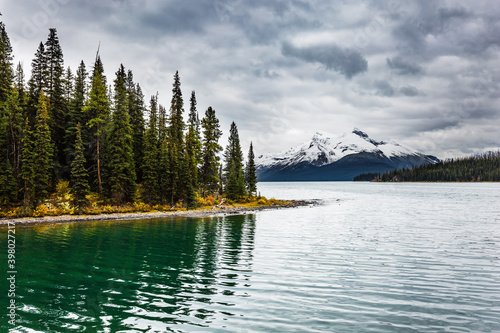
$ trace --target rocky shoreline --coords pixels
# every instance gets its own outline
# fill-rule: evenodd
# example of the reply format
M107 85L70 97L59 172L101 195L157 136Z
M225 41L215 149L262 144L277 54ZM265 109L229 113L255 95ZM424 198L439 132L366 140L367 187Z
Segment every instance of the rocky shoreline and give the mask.
M74 223L90 221L134 220L141 219L172 218L183 217L192 218L215 217L221 216L247 214L265 210L311 206L319 205L319 200L291 200L284 204L275 204L262 206L252 207L224 206L215 206L209 209L183 211L161 212L157 211L141 213L120 213L92 215L73 215L51 216L40 217L34 218L30 217L26 218L8 218L0 219L0 227L10 224L21 225L56 224L63 223Z

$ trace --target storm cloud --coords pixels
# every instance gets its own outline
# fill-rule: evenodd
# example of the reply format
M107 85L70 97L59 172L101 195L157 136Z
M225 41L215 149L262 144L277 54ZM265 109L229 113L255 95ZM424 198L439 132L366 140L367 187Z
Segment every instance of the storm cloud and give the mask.
M335 71L343 75L347 78L351 78L355 75L367 71L368 67L368 62L360 53L354 50L345 48L344 49L334 44L330 45L326 45L303 47L297 47L285 41L282 46L282 55L287 56L294 57L310 63L319 63L325 66L326 69Z
M415 63L408 61L403 60L400 56L398 56L391 59L387 58L386 60L389 67L391 69L395 72L400 75L405 75L410 74L414 75L422 72L422 67L419 65Z
M0 19L5 23L13 48L15 63L22 62L27 80L30 75L30 64L39 43L46 40L49 28L57 28L66 66L74 70L83 59L90 71L98 46L109 83L121 63L134 72L134 78L142 87L147 99L158 92L160 103L169 106L173 74L179 70L184 96L196 90L200 118L209 105L215 109L226 134L233 119L237 123L244 150L252 140L256 154L283 150L309 139L315 131L324 131L339 134L357 127L382 140L391 138L442 158L500 148L499 126L500 122L500 70L498 66L500 55L500 7L493 1L444 0L409 2L362 0L358 1L328 2L316 0L254 0L202 0L196 1L112 0L108 1L24 0L3 2Z

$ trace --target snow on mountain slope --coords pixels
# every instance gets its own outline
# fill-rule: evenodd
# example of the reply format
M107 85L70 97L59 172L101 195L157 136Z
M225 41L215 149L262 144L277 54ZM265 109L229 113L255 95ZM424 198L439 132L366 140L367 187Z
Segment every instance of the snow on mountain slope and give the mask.
M287 166L294 165L305 162L318 167L331 164L349 155L363 153L371 153L389 158L398 157L404 157L413 155L422 157L426 156L408 148L404 147L393 141L377 141L372 139L364 132L356 128L352 132L338 136L332 136L322 132L318 132L313 136L311 140L301 145L280 153L261 155L256 160L257 167L266 168L278 166Z

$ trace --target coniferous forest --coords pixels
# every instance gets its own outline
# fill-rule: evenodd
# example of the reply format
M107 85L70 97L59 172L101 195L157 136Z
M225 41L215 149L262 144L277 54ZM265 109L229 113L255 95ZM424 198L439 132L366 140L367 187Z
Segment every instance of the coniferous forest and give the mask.
M205 200L223 196L229 200L239 200L256 195L256 180L253 148L250 144L246 167L236 124L231 124L228 144L224 151L219 142L222 133L215 110L210 106L200 117L197 109L196 94L192 91L189 98L187 118L179 73L174 74L171 103L168 108L158 103L158 95L146 99L132 72L121 65L111 78L106 76L98 51L90 67L81 61L76 71L64 67L63 52L55 29L50 29L46 42L39 44L31 64L31 77L25 81L23 65L13 65L13 51L4 23L0 23L0 207L5 211L15 209L19 215L31 215L51 197L67 197L75 213L86 213L97 202L102 205L143 204L153 207L158 205L193 208Z
M410 169L393 170L382 174L370 173L372 174L362 174L354 178L354 181L380 181L384 182L395 181L436 182L470 182L479 181L496 182L500 181L500 152L489 152L484 154L463 158L451 159L434 164L430 164Z

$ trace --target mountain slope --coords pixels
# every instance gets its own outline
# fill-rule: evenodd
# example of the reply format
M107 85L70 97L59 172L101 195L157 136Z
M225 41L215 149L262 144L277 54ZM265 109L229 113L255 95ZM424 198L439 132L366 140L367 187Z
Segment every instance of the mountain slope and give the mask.
M360 173L375 172L383 172L395 169L406 168L440 162L436 157L422 154L408 148L404 147L393 141L377 141L372 139L364 132L356 128L350 133L344 134L338 137L333 137L321 132L316 133L311 140L301 145L283 152L275 154L261 155L256 159L257 171L259 181L318 181L351 180Z

